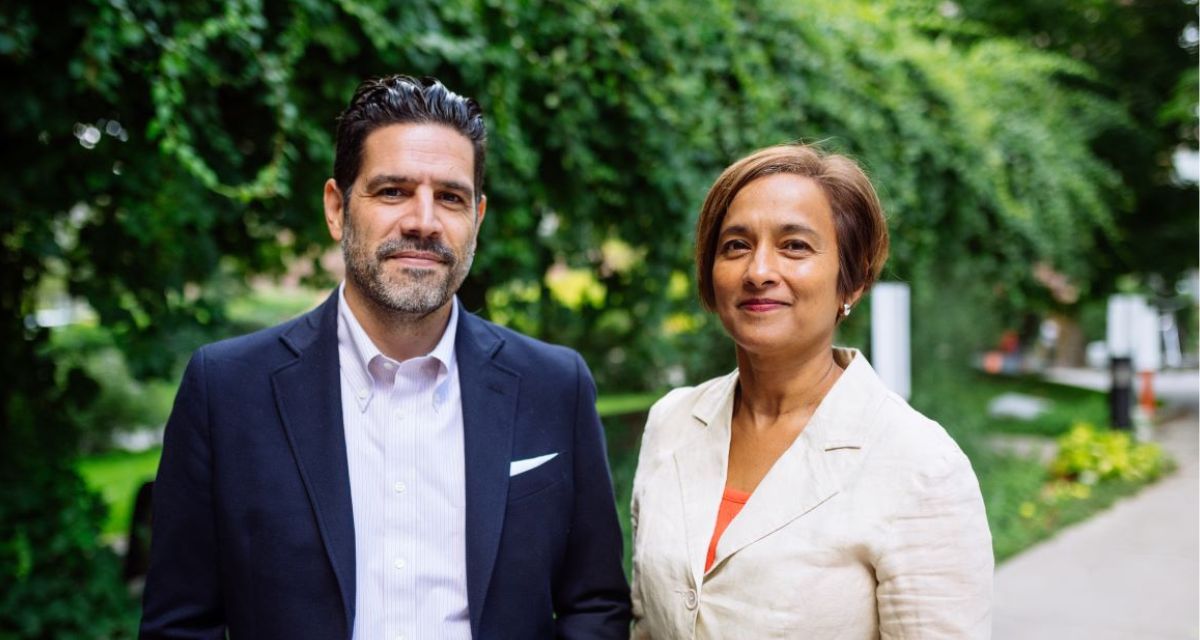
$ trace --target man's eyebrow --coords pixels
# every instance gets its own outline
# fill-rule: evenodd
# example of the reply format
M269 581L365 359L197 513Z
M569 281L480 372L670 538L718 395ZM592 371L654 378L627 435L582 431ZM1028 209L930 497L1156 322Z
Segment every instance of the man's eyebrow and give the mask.
M458 191L470 196L474 196L473 187L470 185L454 180L447 180L445 181L434 181L434 185L440 188L453 191Z
M381 174L370 179L363 187L367 192L371 192L380 187L392 184L412 184L420 181L409 176L394 174ZM455 180L436 180L432 182L437 188L461 192L473 196L473 188L468 184Z
M407 176L391 174L383 174L374 176L364 184L364 190L370 192L382 186L390 184L402 184L411 183L415 180Z

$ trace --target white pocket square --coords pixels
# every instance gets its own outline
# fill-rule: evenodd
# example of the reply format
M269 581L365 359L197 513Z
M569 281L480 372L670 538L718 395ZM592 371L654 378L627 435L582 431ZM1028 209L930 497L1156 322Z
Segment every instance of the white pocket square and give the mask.
M510 465L510 477L516 476L535 468L547 462L556 457L559 453L553 453L521 460L512 461Z

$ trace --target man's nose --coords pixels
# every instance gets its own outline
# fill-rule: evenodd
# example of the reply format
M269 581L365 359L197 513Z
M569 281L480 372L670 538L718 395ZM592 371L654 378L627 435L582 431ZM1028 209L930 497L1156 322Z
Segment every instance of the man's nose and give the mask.
M425 185L418 187L414 196L410 202L412 206L407 209L400 220L400 229L403 235L421 237L427 237L439 234L441 230L440 221L437 214L437 207L433 190Z

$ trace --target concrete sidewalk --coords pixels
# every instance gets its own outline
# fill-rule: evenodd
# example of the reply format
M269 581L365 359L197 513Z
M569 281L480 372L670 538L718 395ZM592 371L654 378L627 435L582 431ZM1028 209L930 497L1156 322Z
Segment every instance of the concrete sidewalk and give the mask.
M1200 452L1200 424L1193 408L1182 417L1156 427L1155 437L1180 465L1175 473L1091 519L1067 529L996 568L993 637L999 640L1049 640L1200 639Z

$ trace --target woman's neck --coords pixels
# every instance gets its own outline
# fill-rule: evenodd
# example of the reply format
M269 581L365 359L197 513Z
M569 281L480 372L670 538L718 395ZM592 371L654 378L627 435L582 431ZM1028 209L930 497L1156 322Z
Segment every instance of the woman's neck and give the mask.
M772 425L782 418L794 416L806 421L840 376L842 369L834 359L832 345L824 345L813 353L805 356L772 354L765 356L738 349L739 387L737 410L754 425Z

